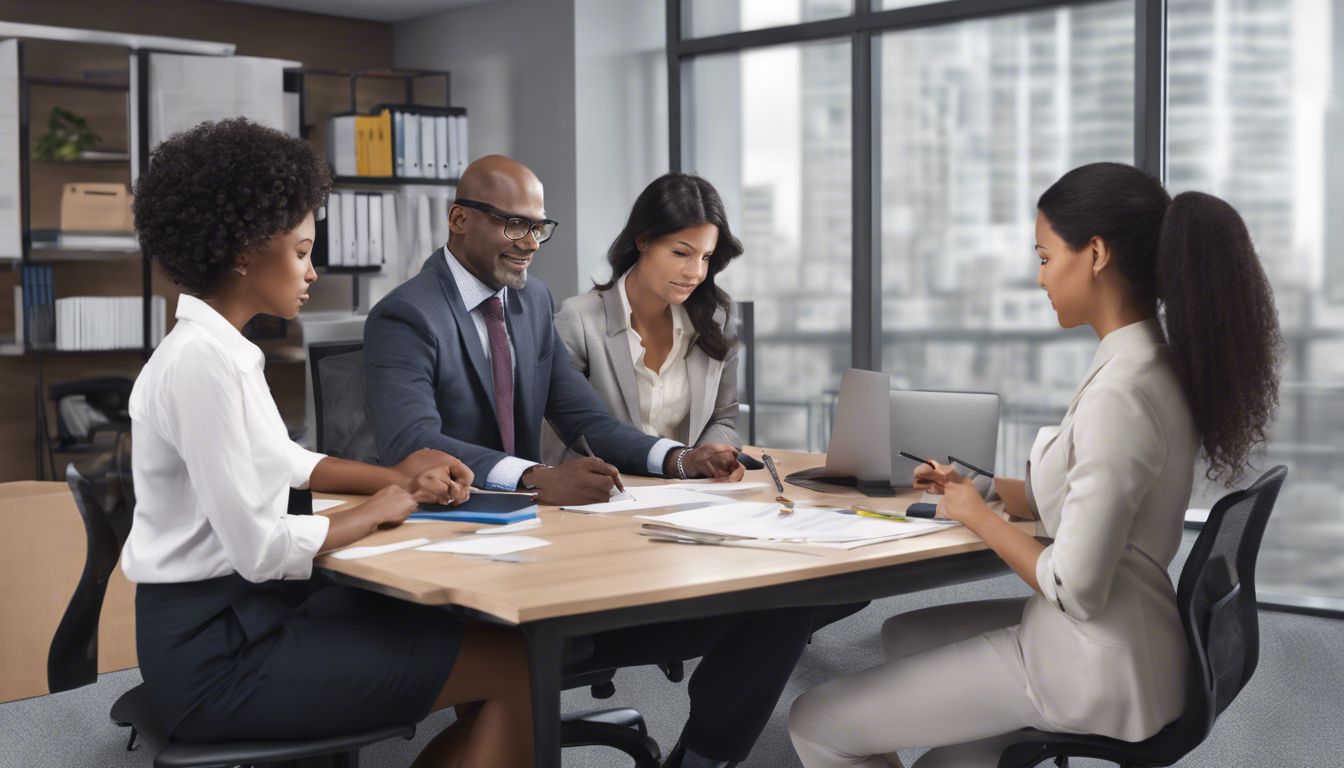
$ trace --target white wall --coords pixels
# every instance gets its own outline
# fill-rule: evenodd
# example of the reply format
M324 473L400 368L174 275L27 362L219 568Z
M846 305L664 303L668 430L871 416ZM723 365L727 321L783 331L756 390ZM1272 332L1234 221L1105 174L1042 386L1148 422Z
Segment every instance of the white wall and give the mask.
M449 11L394 24L394 61L397 66L450 70L453 105L466 107L470 118L469 153L472 159L495 153L508 155L533 169L545 185L547 216L562 223L551 240L542 246L529 272L547 284L559 300L578 292L576 204L574 4L568 0L500 0L485 5Z
M394 25L394 59L398 66L451 70L454 105L467 107L471 122L469 153L474 158L493 153L507 154L534 169L545 185L547 214L561 223L552 240L542 246L530 273L547 283L558 301L589 289L595 276L606 277L605 251L624 223L634 199L649 182L667 170L667 98L664 0L497 0L486 5L444 12Z
M668 170L668 111L666 61L666 9L664 0L575 0L576 94L576 176L579 291L587 290L595 279L605 281L610 271L605 258L605 252L623 226L635 199L648 183Z

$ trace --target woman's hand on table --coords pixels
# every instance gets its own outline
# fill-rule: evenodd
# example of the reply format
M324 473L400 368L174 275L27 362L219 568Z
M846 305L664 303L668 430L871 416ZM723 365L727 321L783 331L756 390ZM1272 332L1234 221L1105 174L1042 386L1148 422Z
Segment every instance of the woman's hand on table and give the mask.
M462 461L441 451L425 448L412 454L393 467L407 479L405 488L417 503L462 504L469 496L474 474Z

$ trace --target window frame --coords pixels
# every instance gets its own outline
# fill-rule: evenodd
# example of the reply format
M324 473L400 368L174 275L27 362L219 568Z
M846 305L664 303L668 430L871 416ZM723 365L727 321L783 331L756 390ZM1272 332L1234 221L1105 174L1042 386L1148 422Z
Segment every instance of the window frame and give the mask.
M854 13L846 17L695 38L683 38L688 3L683 0L666 0L669 143L669 170L683 171L684 157L693 153L682 121L690 99L684 91L685 69L698 56L737 53L757 48L849 38L851 45L852 278L851 363L853 368L882 371L880 221L880 139L875 111L881 88L874 47L884 32L935 26L1062 7L1089 5L1107 0L948 0L905 8L874 11L875 0L854 0ZM1166 69L1167 0L1135 0L1135 34L1134 149L1135 165L1165 182Z

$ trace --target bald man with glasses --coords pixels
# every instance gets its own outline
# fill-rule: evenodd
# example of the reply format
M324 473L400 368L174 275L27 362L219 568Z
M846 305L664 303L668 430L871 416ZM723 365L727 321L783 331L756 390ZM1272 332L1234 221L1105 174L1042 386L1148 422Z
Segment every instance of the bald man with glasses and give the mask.
M648 435L612 416L585 376L571 365L567 349L553 325L554 304L546 285L527 276L527 267L558 224L545 216L541 183L529 169L507 158L492 155L473 162L463 174L449 216L450 238L416 276L387 295L370 313L365 328L366 410L382 463L391 466L422 447L436 448L459 458L475 472L475 486L493 490L533 490L539 503L573 505L607 500L620 472L677 477L742 476L734 447L714 442L692 450L677 442ZM592 660L614 668L702 658L690 682L691 713L680 740L664 764L667 768L718 768L744 760L768 720L812 630L815 612L805 608L740 613L728 616L614 630L592 636ZM542 419L549 420L566 443L583 436L597 458L585 458L550 468L540 462Z

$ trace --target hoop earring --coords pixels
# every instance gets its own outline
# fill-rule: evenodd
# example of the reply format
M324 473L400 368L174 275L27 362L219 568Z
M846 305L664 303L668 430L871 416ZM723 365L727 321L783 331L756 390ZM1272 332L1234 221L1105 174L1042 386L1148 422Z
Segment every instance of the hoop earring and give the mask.
M236 266L232 268L233 273L238 277L242 277L247 274L246 269Z

